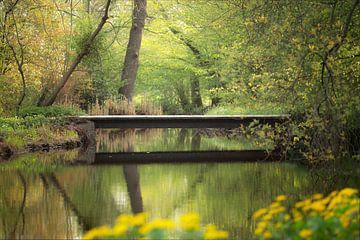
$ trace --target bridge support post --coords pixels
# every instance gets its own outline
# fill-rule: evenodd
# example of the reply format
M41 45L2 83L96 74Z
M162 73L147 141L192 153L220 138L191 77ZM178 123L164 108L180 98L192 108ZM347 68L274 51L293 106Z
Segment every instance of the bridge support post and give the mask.
M89 164L93 163L95 161L96 143L96 133L95 126L94 122L80 119L72 119L72 124L78 133L81 139L81 141L83 145L83 151L79 154L78 161L83 162L85 162Z

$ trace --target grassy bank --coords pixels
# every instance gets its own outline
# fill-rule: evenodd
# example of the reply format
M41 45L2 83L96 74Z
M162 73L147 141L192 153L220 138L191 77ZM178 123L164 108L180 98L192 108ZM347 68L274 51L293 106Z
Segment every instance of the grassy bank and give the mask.
M52 148L60 148L68 146L75 146L80 142L80 138L76 130L70 126L63 120L63 116L68 115L75 115L76 112L62 107L54 106L56 107L42 108L33 108L23 109L17 117L0 117L0 156L4 158L15 153L19 153L34 150L39 150L43 149L48 150Z

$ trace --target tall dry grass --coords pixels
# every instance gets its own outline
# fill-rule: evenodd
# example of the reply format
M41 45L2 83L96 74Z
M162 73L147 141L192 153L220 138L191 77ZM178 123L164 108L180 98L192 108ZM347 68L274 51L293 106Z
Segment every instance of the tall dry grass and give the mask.
M98 101L90 107L89 112L90 115L162 115L163 113L161 106L159 106L150 102L142 102L136 105L132 102L126 100L110 99L103 102L105 103L100 105Z

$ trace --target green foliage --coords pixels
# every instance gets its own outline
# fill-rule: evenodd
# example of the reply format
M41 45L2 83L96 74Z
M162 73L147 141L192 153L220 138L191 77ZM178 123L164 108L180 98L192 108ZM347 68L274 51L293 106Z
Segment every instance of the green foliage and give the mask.
M51 120L42 115L38 115L34 114L35 115L30 115L22 118L22 117L1 118L0 119L0 129L10 129L14 130L21 129L26 129L43 126L44 125L49 123L53 120Z
M42 115L35 115L33 116L28 116L24 118L15 117L9 118L0 118L0 140L4 142L10 146L13 150L17 150L25 148L29 144L36 144L49 143L69 141L74 140L78 140L78 134L73 130L67 129L62 119L51 119L46 117Z
M286 113L281 107L277 106L273 106L265 104L256 104L250 108L249 104L248 106L239 106L237 105L233 106L231 105L219 106L211 108L205 113L208 115L265 115L278 114L282 114Z
M63 168L68 163L76 158L78 154L78 150L73 150L69 151L63 152L62 151L46 153L33 153L19 156L12 159L6 163L0 164L0 171L12 171L19 170L26 173L36 174L37 173L50 173L58 170Z
M42 118L56 117L73 116L80 115L84 114L84 113L75 108L60 106L62 105L52 105L54 106L42 107L32 106L21 108L19 111L19 117L25 118L31 116L36 116L41 119ZM28 121L31 121L31 118L27 118Z

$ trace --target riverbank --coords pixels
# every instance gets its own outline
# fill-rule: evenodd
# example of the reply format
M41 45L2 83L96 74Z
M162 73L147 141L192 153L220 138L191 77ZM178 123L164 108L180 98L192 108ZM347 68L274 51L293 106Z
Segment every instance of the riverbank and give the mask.
M81 147L86 143L86 139L81 129L80 129L75 125L60 118L47 118L40 115L38 116L31 116L22 118L18 117L4 118L0 118L0 161L4 161L10 158L11 156L30 152L43 151L48 151L62 149L68 150Z

